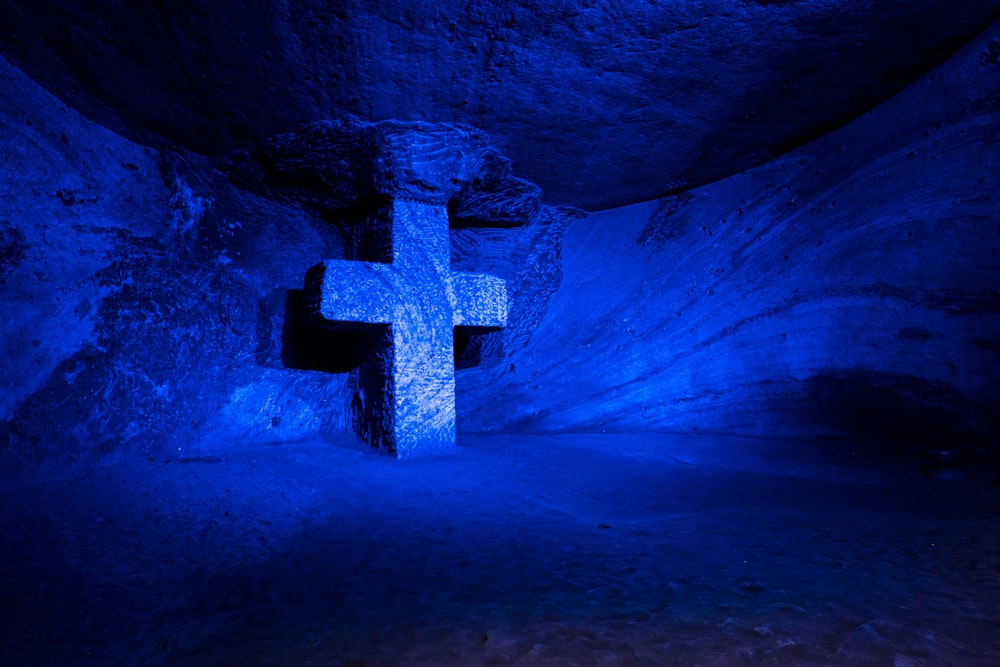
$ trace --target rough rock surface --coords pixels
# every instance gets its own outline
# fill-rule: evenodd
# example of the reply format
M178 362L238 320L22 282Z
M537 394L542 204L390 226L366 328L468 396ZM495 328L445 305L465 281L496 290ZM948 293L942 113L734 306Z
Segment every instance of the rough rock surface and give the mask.
M365 341L358 338L336 338L306 321L302 286L307 270L322 258L359 258L380 252L369 244L358 246L347 216L322 212L304 189L277 187L266 198L237 187L208 160L189 154L143 148L81 117L0 58L0 190L3 206L0 216L0 343L6 358L0 372L0 467L6 474L46 466L86 465L135 457L182 460L237 443L279 442L348 431L352 416L351 374ZM473 188L452 198L452 203L466 201L464 223L489 219L496 228L451 228L451 266L457 271L490 272L508 281L513 325L508 332L458 337L460 365L498 364L504 345L524 346L560 276L557 251L559 234L573 213L540 205L537 188L510 176L510 165L483 144L476 174L482 183L507 184L480 197Z
M976 447L999 430L990 407L997 404L997 152L1000 34L995 26L953 60L865 117L811 145L750 172L667 199L574 220L578 212L542 206L533 187L487 188L486 180L517 185L502 159L481 173L480 187L465 191L467 218L520 228L451 228L451 270L487 273L506 279L510 296L509 325L500 333L456 338L458 428L519 430L688 429L777 434L841 434L911 447ZM7 361L0 371L0 460L4 472L41 463L83 463L137 456L175 459L242 442L283 441L348 430L355 346L338 344L303 320L302 277L321 258L360 257L379 248L353 246L340 215L310 197L320 190L295 179L258 194L232 186L242 172L217 172L236 163L136 145L72 111L0 58L0 308L0 339ZM489 197L498 191L525 204L500 208Z
M448 206L453 223L471 225L514 226L527 223L541 207L542 192L538 186L513 175L510 161L499 153L486 134L474 128L449 124L407 123L392 121L369 123L350 117L342 120L314 122L298 130L258 142L250 148L224 156L220 164L237 185L273 198L306 204L325 214L371 206L388 196L437 201Z
M700 0L691 2L538 0L504 1L322 0L308 3L236 2L117 3L113 12L104 4L54 0L4 0L1 4L0 51L87 117L147 145L179 145L200 154L214 154L318 120L354 114L365 119L462 123L487 130L521 175L542 187L551 202L595 210L641 201L738 173L825 132L902 88L997 18L1000 0L854 0L850 1Z
M261 199L237 189L202 160L140 147L78 116L0 58L0 164L2 271L0 275L0 345L5 359L0 372L0 465L5 473L46 464L85 464L137 456L171 460L195 454L204 443L224 441L265 442L346 429L342 400L330 400L344 391L347 377L299 369L295 353L288 352L282 337L291 335L286 306L309 266L319 257L343 253L340 235L310 211Z
M249 447L169 465L128 461L73 480L49 480L0 495L0 663L8 667L359 665L386 667L610 665L614 666L859 665L995 667L1000 657L997 491L985 482L946 485L917 473L834 461L802 443L686 435L469 436L451 459L402 464L321 442Z
M460 424L479 429L569 430L590 432L652 429L766 434L770 436L847 435L855 445L878 444L912 452L935 448L969 453L996 448L1000 399L1000 225L1000 154L997 129L1000 125L1000 26L996 26L954 58L899 95L835 133L757 169L678 196L597 214L571 224L562 241L563 280L529 344L509 357L508 366L465 370L466 391L459 394ZM487 384L474 376L485 373L494 376Z

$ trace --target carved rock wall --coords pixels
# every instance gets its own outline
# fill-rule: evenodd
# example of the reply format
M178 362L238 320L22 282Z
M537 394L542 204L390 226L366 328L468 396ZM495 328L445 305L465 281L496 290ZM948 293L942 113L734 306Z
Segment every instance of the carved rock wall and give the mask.
M503 369L462 371L470 388L459 396L459 425L476 430L581 431L690 430L789 436L839 436L903 450L996 448L1000 423L1000 197L1000 66L997 62L1000 28L996 27L943 66L869 114L822 139L762 167L676 197L592 215L569 226L562 243L562 283L526 347L515 351ZM496 372L488 387L471 381L471 373Z
M383 259L385 234L345 229L358 211L339 214L330 209L354 206L359 195L379 199L379 184L388 180L418 189L428 180L418 167L365 173L352 179L351 165L308 162L332 155L321 143L333 139L322 127L283 139L284 166L298 165L281 178L266 159L267 177L259 172L261 162L213 161L181 152L160 151L137 145L80 116L0 58L0 310L0 344L5 360L0 372L0 468L4 475L54 466L63 469L135 457L176 460L243 445L349 433L352 410L351 372L372 342L362 335L328 333L306 322L302 289L307 270L325 258ZM558 257L550 251L572 212L541 206L539 188L512 176L510 166L481 135L468 178L452 201L452 215L461 225L450 231L453 270L493 273L508 280L515 320L505 333L462 338L463 365L500 365L505 351L525 344L558 280ZM234 186L229 179L259 185L263 196ZM371 125L348 120L360 134L375 131ZM310 180L318 169L336 179L326 182ZM486 230L461 226L485 221L495 226ZM348 144L364 150L364 136Z
M269 201L236 189L204 159L156 151L136 145L81 117L0 58L0 345L4 359L0 372L0 468L5 474L48 465L87 465L136 455L165 460L193 456L219 447L297 438L345 430L346 375L324 372L338 362L291 317L305 272L319 257L344 253L337 231L305 209Z
M999 17L1000 0L790 0L704 0L700 1L546 0L317 0L297 2L173 0L169 3L116 3L115 8L72 0L3 0L0 4L0 52L87 116L145 145L178 145L200 154L215 154L319 120L354 114L369 121L388 120L462 123L489 131L522 176L543 187L549 202L596 210L647 200L742 172L834 128L908 84Z

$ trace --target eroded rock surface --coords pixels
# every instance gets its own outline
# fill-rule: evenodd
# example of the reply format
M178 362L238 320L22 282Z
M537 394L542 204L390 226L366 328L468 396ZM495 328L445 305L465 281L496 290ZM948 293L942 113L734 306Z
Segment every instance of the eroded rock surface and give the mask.
M417 163L368 172L365 188L330 166L335 153L317 148L314 137L333 138L329 125L266 143L275 158L278 144L289 149L279 163L299 165L296 177L274 171L277 160L226 160L243 166L244 185L266 184L255 192L234 186L213 161L179 151L161 151L137 145L81 117L0 58L0 191L4 196L0 222L0 343L7 359L0 374L0 467L6 475L55 465L60 470L136 457L169 460L186 459L243 444L286 441L349 432L354 416L358 361L367 343L361 337L334 338L307 320L302 287L307 270L322 259L380 259L386 235L356 233L357 210L382 201L386 183L414 195L452 203L452 211L465 210L457 228L441 230L444 261L456 272L491 273L508 282L512 326L503 332L460 336L457 357L462 368L501 364L505 351L525 345L559 279L558 240L573 212L541 205L538 188L511 175L510 166L479 131L450 127L446 130L468 138L473 151L455 155L466 177L441 181L438 193L427 192L433 180ZM373 132L371 125L349 120L353 132ZM469 227L487 220L492 228Z
M832 129L902 88L997 18L1000 0L855 0L847 2L701 0L697 2L536 0L504 1L322 0L308 3L214 2L128 3L109 8L65 0L3 0L0 50L52 91L91 118L140 142L159 146L175 144L201 154L215 154L319 120L354 114L364 119L461 123L488 131L521 176L543 187L550 202L594 210L647 200L744 171Z
M233 187L202 158L140 147L79 116L0 58L0 191L3 203L0 219L0 344L5 360L0 371L0 467L5 474L52 465L66 468L131 457L176 460L216 447L221 443L277 441L347 429L342 399L347 377L306 368L299 358L308 352L310 341L300 341L293 353L283 339L295 337L288 315L305 271L320 257L344 252L339 234L309 209L269 201Z
M571 224L562 244L563 281L528 345L512 354L505 367L469 369L469 389L460 399L460 423L477 429L601 431L663 430L757 434L772 437L846 436L858 457L871 445L915 454L934 449L995 455L998 431L1000 322L1000 256L998 143L1000 79L996 57L1000 26L995 28L903 93L839 131L760 168L678 196L598 214ZM490 383L473 382L472 374L493 373Z
M323 213L337 213L348 209L369 207L389 195L419 200L435 200L447 204L454 225L518 226L527 223L543 205L541 188L514 175L510 161L501 154L482 130L453 124L408 123L393 121L370 123L350 117L339 120L318 121L292 132L257 142L251 147L222 157L221 165L237 185L268 196L310 206Z

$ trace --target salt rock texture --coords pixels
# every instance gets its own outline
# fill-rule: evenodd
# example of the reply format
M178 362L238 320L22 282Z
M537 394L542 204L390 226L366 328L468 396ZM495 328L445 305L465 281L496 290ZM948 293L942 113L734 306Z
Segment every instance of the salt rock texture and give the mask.
M997 129L1000 125L1000 26L994 26L944 65L875 110L826 137L759 168L674 197L600 213L570 224L561 244L563 279L529 344L511 355L504 367L470 369L459 374L459 423L472 430L583 431L587 432L657 430L759 433L771 437L848 436L859 454L869 446L913 453L933 448L996 455L1000 397L1000 170ZM494 374L489 384L475 376Z
M0 220L0 345L6 357L0 372L0 466L6 475L52 467L64 470L134 458L178 461L236 444L283 442L348 432L353 418L351 375L368 340L358 336L337 337L307 321L302 287L308 269L324 258L362 258L378 249L357 242L352 217L331 213L338 190L304 183L275 171L277 146L285 148L283 167L296 163L299 175L311 173L301 158L331 156L308 142L330 133L317 126L255 146L256 153L227 154L215 162L180 150L160 150L137 145L78 115L5 60L0 59L0 190L4 194ZM480 132L474 183L450 199L457 226L449 231L453 270L490 273L507 281L512 325L498 334L462 333L457 341L460 365L499 364L503 350L525 345L561 275L557 255L559 233L577 212L542 206L537 187L513 176L509 164ZM353 211L371 190L344 188ZM250 187L265 166L273 178L259 194ZM468 226L485 221L495 226L486 230ZM363 132L367 125L344 121Z
M461 123L487 130L523 177L543 187L551 202L594 210L647 200L744 171L832 129L896 92L999 17L1000 0L865 0L826 2L776 0L648 2L546 0L500 1L327 0L305 3L179 1L166 6L132 3L114 6L47 0L3 0L0 51L85 116L145 145L182 147L200 154L219 154L247 142L291 131L306 123L353 114L364 119Z
M538 186L514 175L510 160L498 152L485 132L466 126L452 124L388 121L369 123L350 116L344 119L313 122L295 131L253 143L250 147L223 156L220 164L236 185L271 198L306 204L322 213L340 212L369 207L388 196L439 202L448 207L452 223L458 225L518 226L527 223L541 207L542 192Z
M326 260L311 269L306 280L305 301L314 321L335 330L371 331L378 339L351 374L352 428L373 449L401 458L453 453L456 445L455 422L454 330L461 326L502 328L507 322L507 291L504 279L484 274L451 272L448 214L444 203L432 204L395 198L390 206L376 214L391 231L393 254L388 262L366 262L351 260Z
M498 154L482 131L446 124L385 122L367 123L351 118L342 121L314 123L301 131L270 139L224 160L234 180L248 188L304 202L340 220L347 246L346 259L327 259L311 268L306 278L304 300L309 323L336 331L368 333L349 380L351 427L371 448L402 458L451 453L455 446L454 331L460 326L480 333L507 325L508 301L506 281L493 275L451 271L450 222L508 225L528 222L539 210L541 193L538 187L512 175L509 161ZM344 347L343 338L331 338L331 346Z
M282 332L289 289L299 286L306 269L320 257L343 252L338 234L306 211L255 197L230 185L225 177L196 157L150 149L125 140L65 107L6 61L0 60L0 190L3 194L0 228L2 250L0 347L5 351L0 377L0 465L5 473L41 466L87 464L136 456L170 460L197 452L199 443L229 438L258 442L346 428L341 402L329 400L344 388L344 378L292 368L282 358Z
M1000 32L994 26L953 59L865 117L813 144L741 175L664 199L581 218L579 211L545 205L519 169L501 157L506 137L482 134L486 169L451 199L451 269L502 277L509 292L509 323L501 332L456 337L457 424L460 431L669 430L847 436L861 449L867 440L894 447L974 450L995 446L998 350L996 134ZM303 276L321 259L358 257L378 249L356 246L341 214L357 207L356 183L341 192L306 177L329 164L320 148L329 137L321 124L248 142L214 157L199 156L162 138L146 147L80 115L6 60L0 59L0 309L0 341L7 360L0 370L0 467L4 473L44 465L86 465L135 457L174 461L242 443L282 442L350 430L351 376L366 339L335 340L305 318ZM80 97L81 109L135 137L156 138L121 119L160 81L136 86L119 122ZM581 147L594 163L625 164L593 142ZM11 7L24 21L20 48L33 48L31 11ZM652 177L669 191L670 170L632 172L636 182ZM569 185L576 162L546 174ZM60 93L58 62L43 77ZM208 70L234 55L204 54ZM735 11L785 11L779 6L746 5ZM82 70L105 46L75 60ZM125 76L130 66L120 62L105 75ZM49 55L79 42L70 34ZM816 3L794 3L786 11L803 11ZM192 138L201 123L188 114ZM69 16L85 27L83 9ZM537 156L552 152L540 141Z

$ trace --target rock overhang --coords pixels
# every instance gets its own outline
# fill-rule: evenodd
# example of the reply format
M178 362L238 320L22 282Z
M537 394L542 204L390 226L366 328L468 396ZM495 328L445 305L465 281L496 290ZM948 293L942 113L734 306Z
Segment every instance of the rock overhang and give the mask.
M224 156L219 165L237 186L276 198L302 202L322 212L331 213L374 207L387 197L412 199L447 205L453 226L517 226L527 223L543 204L541 188L513 174L510 160L499 153L485 132L459 124L386 121L371 124L350 116L343 119L314 122L295 132L285 133Z
M1000 16L1000 0L939 0L831 2L755 0L739 2L563 2L557 1L416 3L409 0L370 2L319 1L283 7L229 2L175 2L167 8L139 3L108 11L61 0L4 0L0 52L88 117L143 143L214 155L323 119L355 115L363 119L456 123L485 129L522 176L544 188L548 202L596 210L654 198L743 171L838 126L908 84Z

